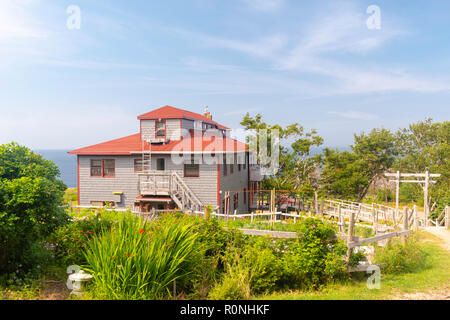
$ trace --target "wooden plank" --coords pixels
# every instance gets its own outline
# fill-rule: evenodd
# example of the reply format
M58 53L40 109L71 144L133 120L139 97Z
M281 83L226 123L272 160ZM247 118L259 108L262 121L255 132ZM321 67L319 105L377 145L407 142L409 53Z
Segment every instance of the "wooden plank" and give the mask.
M359 241L355 241L348 244L351 248L362 245L372 243L391 238L396 237L406 236L410 235L410 230L406 230L404 231L388 233L381 235L369 238L363 239Z
M277 231L266 230L248 229L238 229L241 231L246 235L250 235L265 236L269 235L270 237L277 238L297 238L297 234L295 232Z

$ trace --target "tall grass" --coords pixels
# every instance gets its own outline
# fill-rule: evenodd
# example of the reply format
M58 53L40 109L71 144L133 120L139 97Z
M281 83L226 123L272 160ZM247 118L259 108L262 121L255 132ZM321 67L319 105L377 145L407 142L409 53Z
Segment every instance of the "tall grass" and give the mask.
M91 241L85 254L88 266L84 268L94 276L95 292L98 298L109 299L159 299L170 296L169 287L175 279L186 276L190 271L188 267L191 254L197 250L196 234L189 231L193 225L188 221L169 221L165 224L150 225L141 219L130 214L120 216L117 225L109 230L105 230L100 237L96 237Z

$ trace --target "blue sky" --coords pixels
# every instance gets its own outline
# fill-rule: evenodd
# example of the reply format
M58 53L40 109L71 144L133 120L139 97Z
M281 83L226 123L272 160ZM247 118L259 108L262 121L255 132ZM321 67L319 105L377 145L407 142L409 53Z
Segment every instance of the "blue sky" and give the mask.
M345 146L352 143L354 134L376 127L395 129L429 117L439 121L450 120L450 1L309 1L279 0L101 1L0 0L0 143L15 141L35 149L73 149L138 132L137 115L167 104L201 113L207 105L215 120L236 129L245 112L260 113L267 122L286 124L298 122L308 129L315 128L325 139L325 146ZM381 29L369 29L365 23L371 15L366 12L369 5L378 5L381 13ZM80 29L68 30L66 23L70 15L66 11L71 4L81 9Z

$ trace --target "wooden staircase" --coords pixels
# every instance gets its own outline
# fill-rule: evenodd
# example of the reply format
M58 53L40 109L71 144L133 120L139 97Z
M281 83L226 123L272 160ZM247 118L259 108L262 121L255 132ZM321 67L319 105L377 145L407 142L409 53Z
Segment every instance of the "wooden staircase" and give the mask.
M202 203L191 189L187 186L183 180L178 174L175 170L172 174L172 187L170 193L170 195L174 201L179 207L180 209L185 210L199 211L203 210L203 205Z
M171 197L181 210L202 211L204 206L192 190L188 187L184 181L176 171L148 171L137 174L139 175L139 194L144 195L160 196L162 195Z

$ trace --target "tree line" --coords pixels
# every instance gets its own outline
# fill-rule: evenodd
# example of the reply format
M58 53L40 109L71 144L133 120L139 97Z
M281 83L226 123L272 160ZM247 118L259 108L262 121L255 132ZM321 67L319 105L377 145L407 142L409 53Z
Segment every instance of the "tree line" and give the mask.
M253 117L248 112L241 121L241 125L247 130L255 130L266 129L269 133L275 129L279 131L280 146L279 169L276 174L268 177L264 182L264 187L269 189L290 190L327 197L351 200L360 202L368 198L369 191L374 182L386 172L394 172L398 170L402 172L422 173L427 170L441 175L436 184L432 187L430 195L430 207L434 204L440 209L450 204L450 181L449 177L450 169L450 149L449 145L450 131L450 121L436 122L430 119L410 124L407 128L403 128L393 131L383 128L375 128L367 133L354 134L354 140L349 150L341 150L329 148L323 148L319 154L313 154L313 150L322 146L324 141L318 134L316 130L306 131L298 122L285 126L264 122L260 113ZM421 186L417 184L403 184L401 194L404 198L419 204L423 203ZM270 150L270 137L268 142Z

